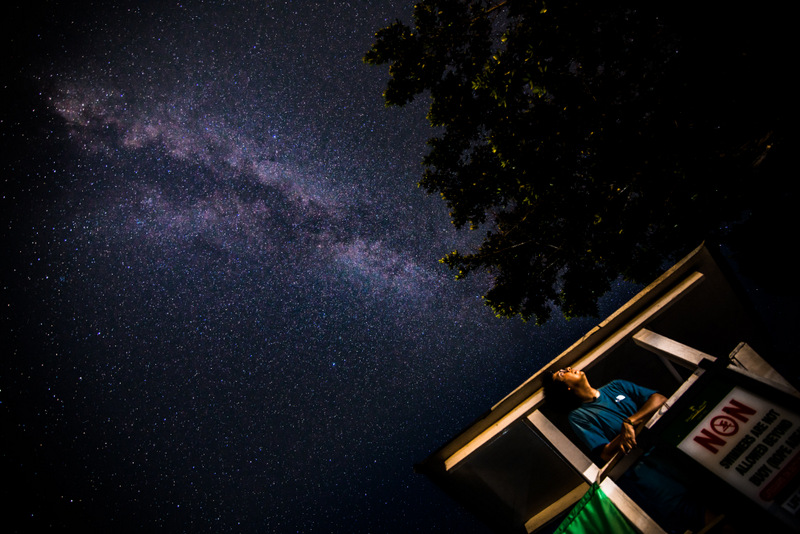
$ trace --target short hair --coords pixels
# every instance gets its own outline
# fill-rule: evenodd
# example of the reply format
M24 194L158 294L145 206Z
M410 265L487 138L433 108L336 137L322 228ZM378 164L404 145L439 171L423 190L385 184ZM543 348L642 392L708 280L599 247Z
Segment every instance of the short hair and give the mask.
M578 408L582 403L580 398L573 392L569 388L564 382L555 380L554 375L558 370L545 372L543 376L543 386L546 405L557 411L566 413Z

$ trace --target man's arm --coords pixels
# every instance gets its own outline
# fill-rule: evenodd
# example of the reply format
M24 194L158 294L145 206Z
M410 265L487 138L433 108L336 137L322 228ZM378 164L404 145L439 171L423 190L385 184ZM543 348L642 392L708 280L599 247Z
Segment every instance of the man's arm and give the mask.
M659 393L653 393L639 409L639 410L626 419L619 434L602 448L600 455L604 462L609 461L617 452L621 451L626 454L636 445L636 428L642 423L648 421L653 414L660 409L662 405L666 402L667 398Z

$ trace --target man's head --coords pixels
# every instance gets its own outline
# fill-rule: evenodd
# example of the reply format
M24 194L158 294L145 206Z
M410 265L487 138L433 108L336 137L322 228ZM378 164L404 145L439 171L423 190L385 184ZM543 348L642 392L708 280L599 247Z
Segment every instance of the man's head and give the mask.
M543 382L545 397L549 406L561 411L570 411L581 405L584 400L584 392L587 390L592 391L585 374L581 371L567 367L551 372L546 372L543 376Z

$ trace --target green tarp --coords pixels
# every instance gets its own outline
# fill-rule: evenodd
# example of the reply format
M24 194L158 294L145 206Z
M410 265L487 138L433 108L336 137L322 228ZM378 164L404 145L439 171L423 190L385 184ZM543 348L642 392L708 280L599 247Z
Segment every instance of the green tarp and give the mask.
M576 505L557 529L554 534L604 534L608 533L621 534L633 534L637 532L601 489L596 482Z

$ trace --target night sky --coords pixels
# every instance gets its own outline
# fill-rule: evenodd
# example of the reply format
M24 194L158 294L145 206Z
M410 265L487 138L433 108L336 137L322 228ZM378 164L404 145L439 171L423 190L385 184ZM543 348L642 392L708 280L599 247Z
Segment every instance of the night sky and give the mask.
M597 320L554 321L545 328L494 317L479 299L488 282L480 277L457 283L437 259L480 236L453 230L444 203L416 188L429 129L424 99L401 109L385 109L381 96L389 72L361 63L376 31L399 18L409 23L412 2L340 0L173 2L30 2L4 11L2 102L3 341L0 383L4 521L21 520L20 532L163 532L478 533L486 530L412 468L587 331ZM602 315L609 313L634 293L625 285L603 300Z

